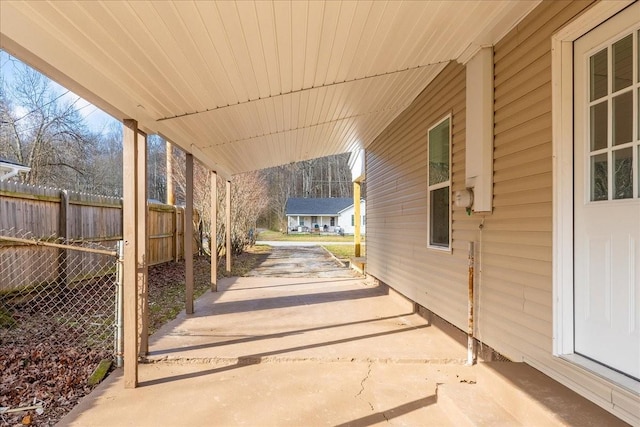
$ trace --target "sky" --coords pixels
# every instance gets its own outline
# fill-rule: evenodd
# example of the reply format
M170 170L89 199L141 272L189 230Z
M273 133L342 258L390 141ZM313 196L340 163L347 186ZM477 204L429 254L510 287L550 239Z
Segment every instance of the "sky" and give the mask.
M75 106L84 119L86 124L92 131L100 133L106 133L113 122L117 120L100 109L72 92L63 87L54 81L50 80L51 86L55 94L62 95L60 99L64 102L75 102ZM12 84L15 73L23 67L30 67L4 51L0 50L0 73L5 84ZM22 112L18 106L17 111L18 114L26 114L26 111Z

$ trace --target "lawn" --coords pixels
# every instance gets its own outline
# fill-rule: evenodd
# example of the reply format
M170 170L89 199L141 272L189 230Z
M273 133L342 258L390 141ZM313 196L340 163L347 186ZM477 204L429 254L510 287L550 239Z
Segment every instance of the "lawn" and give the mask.
M302 233L289 234L268 230L263 230L257 235L257 240L266 241L308 241L331 242L353 242L354 237L352 235L342 236L335 234ZM364 242L364 235L362 239Z
M349 246L345 245L324 245L322 246L334 255L334 256L342 261L347 261L354 256L354 247L350 245Z

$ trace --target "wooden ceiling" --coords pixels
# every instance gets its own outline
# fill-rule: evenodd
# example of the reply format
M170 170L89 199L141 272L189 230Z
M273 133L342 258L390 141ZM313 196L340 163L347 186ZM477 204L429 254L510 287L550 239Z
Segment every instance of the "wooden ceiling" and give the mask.
M481 46L493 44L535 7L538 1L250 1L0 1L0 46L119 119L134 118L147 133L159 133L224 176L366 147L427 85L451 61L464 61Z

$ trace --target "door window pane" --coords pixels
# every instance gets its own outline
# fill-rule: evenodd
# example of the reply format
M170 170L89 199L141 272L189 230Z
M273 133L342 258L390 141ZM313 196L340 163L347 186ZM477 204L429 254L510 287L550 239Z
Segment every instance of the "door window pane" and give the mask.
M608 91L607 85L608 79L607 62L607 50L606 48L590 57L590 100L593 101L607 95Z
M612 50L613 86L613 90L614 92L632 85L633 63L633 38L631 33L628 36L613 44Z
M428 137L429 151L429 185L445 182L449 180L449 120L446 120L441 123L429 131Z
M605 101L590 107L590 146L591 151L599 150L607 147L607 136L608 132L607 123L607 118L608 114L607 109L608 102Z
M633 92L630 91L613 98L612 122L613 132L613 145L617 145L631 142L633 129Z
M626 149L615 150L613 153L613 163L614 181L613 198L618 199L633 198L633 175L632 148L624 148Z
M445 187L431 191L430 203L431 205L430 212L431 216L430 221L431 226L430 235L430 244L436 246L448 247L449 243L449 187Z
M591 179L591 200L594 201L608 200L608 169L607 154L598 154L600 155L591 156L591 169L590 173Z

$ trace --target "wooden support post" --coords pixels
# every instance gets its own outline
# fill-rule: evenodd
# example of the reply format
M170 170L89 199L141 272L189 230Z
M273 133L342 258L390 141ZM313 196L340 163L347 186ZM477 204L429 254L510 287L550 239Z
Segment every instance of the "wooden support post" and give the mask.
M70 218L71 220L70 210L69 195L67 190L62 190L60 193L59 227L58 235L63 241L60 243L67 244L70 236ZM68 272L67 249L60 249L59 253L60 261L58 267L58 276L60 281L60 285L66 287L68 284Z
M138 135L137 124L136 120L124 120L123 133L123 228L124 252L123 283L124 299L123 304L124 316L124 388L137 388L138 380L138 317L136 260L137 238L136 228L137 222L137 215L136 192L138 176L137 171L137 139Z
M211 221L210 228L211 262L211 292L217 292L217 267L218 263L217 254L217 180L217 173L212 170L210 180L211 189L210 212Z
M172 145L170 141L165 141L166 173L166 203L169 205L175 205L175 198L173 180L173 155Z
M194 310L194 287L193 264L193 175L193 155L187 152L186 157L186 204L184 216L184 248L185 270L185 284L186 288L185 295L185 309L187 314L193 314Z
M139 313L140 317L139 322L140 333L139 342L139 356L142 357L148 355L148 336L149 312L148 289L148 268L146 256L148 249L148 221L147 172L147 135L142 132L138 132L137 145L137 165L136 202L137 216L136 220L137 246L136 262L137 266L137 283L139 303L140 308Z
M165 151L166 173L166 204L171 205L175 205L175 198L173 180L173 151L171 142L165 140ZM173 231L174 237L172 241L172 255L175 262L179 260L178 249L177 216L178 218L177 210L174 206L173 223Z
M353 190L354 198L354 253L355 257L361 257L361 196L360 198L361 190L361 186L360 182L354 182L354 192Z
M232 268L231 261L231 198L231 182L227 180L226 185L226 242L226 272L230 273Z
M173 218L173 234L172 249L175 263L179 261L179 244L178 221L178 207L174 206Z

